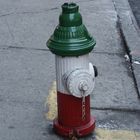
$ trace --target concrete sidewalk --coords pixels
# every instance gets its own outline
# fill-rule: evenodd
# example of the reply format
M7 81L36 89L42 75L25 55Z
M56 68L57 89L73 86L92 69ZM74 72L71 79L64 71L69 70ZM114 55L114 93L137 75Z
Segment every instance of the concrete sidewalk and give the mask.
M46 114L50 109L46 100L48 100L52 84L55 80L55 68L54 55L51 54L46 46L46 42L52 33L58 22L58 17L61 11L61 5L66 1L62 0L61 1L49 0L19 0L21 1L8 0L4 1L0 0L0 140L51 140L64 139L54 134L52 130L52 120L46 117ZM80 11L83 17L83 21L92 35L96 38L97 44L94 50L91 54L90 59L98 68L99 74L96 80L96 84L94 92L91 99L91 110L93 115L96 116L97 123L97 128L106 129L111 132L110 129L121 131L123 130L132 133L139 139L140 125L140 101L138 98L138 87L135 80L131 61L129 59L129 55L126 49L126 44L127 40L124 38L125 32L122 27L128 28L127 24L120 24L124 22L121 17L119 2L110 0L75 0L80 7ZM122 133L118 133L118 140L124 140ZM82 139L95 139L94 134ZM122 0L120 4L125 4L126 1ZM127 8L128 12L131 9L126 6L123 11ZM51 109L54 113L57 111ZM129 139L132 138L128 134ZM102 137L98 139L106 139Z

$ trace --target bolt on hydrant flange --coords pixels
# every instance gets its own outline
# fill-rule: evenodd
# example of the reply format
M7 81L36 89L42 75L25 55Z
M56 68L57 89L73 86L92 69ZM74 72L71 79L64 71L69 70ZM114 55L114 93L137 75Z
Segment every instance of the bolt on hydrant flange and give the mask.
M79 137L87 135L93 131L95 127L95 119L91 116L90 111L90 95L93 91L94 87L96 73L93 65L89 61L89 54L94 47L96 43L94 39L90 35L85 27L82 22L82 17L79 11L79 6L74 3L64 3L62 6L62 12L59 18L59 24L56 28L53 34L47 42L47 45L51 52L55 54L56 68L57 93L57 101L58 115L54 122L53 126L55 131L59 134L63 136L67 136L68 137L72 135L79 136Z

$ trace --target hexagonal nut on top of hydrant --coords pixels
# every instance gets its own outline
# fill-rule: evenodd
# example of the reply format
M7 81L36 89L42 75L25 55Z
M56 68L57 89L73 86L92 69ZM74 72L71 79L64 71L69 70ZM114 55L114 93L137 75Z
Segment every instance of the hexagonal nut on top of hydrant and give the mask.
M74 3L64 3L62 6L62 12L59 17L59 24L56 28L53 34L47 42L47 45L51 52L55 54L56 68L57 93L57 100L58 116L54 121L53 125L55 132L63 136L70 136L74 135L79 137L87 135L93 131L95 127L95 119L91 116L90 111L90 94L93 93L94 86L95 80L95 76L97 75L97 71L89 61L89 54L92 50L96 44L95 40L91 36L82 22L82 17L79 11L79 6Z

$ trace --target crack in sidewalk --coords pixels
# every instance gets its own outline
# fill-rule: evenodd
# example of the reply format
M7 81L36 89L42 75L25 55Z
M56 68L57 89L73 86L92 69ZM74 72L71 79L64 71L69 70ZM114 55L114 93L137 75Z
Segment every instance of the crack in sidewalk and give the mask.
M4 45L1 47L0 45L0 50L5 50L14 49L23 50L36 51L45 51L49 52L51 50L47 49L35 48L31 48L30 46L30 48L18 46L16 46L8 45L10 46ZM101 51L95 51L97 50L90 52L96 54L101 54L114 55L121 56L125 54L114 52L107 52L103 51L105 52Z
M115 107L117 108L113 107L90 107L91 109L95 110L108 111L112 111L123 112L127 112L130 113L128 112L140 113L140 109L129 108L121 107L122 108Z
M130 67L133 79L135 86L135 87L137 94L137 95L140 100L140 92L138 88L138 86L134 72L134 69L132 64L133 62L132 61L132 57L130 53L130 50L127 44L127 42L123 33L122 28L120 17L118 13L118 9L114 0L112 0L112 1L114 5L115 10L117 14L117 18L116 25L118 31L120 35L121 41L121 45L124 49L124 50L127 54L129 58L130 61L129 62Z
M17 46L14 46L10 45L10 46L5 45L2 47L0 47L0 50L6 50L13 49L24 50L28 50L41 51L49 51L49 49L45 49L35 48L30 48L18 46L20 47Z
M30 11L16 12L12 12L0 15L0 19L2 17L10 16L10 15L23 14L37 14L51 11L59 9L58 7L54 7L54 8L47 9L43 9L38 11Z
M11 36L14 41L15 39L14 35L12 31L13 30L11 30L8 22L6 18L5 17L5 22L8 28L9 33Z

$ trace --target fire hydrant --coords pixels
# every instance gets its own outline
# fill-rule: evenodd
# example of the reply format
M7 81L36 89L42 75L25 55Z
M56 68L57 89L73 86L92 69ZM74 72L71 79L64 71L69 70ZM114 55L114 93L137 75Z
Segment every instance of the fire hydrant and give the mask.
M47 42L47 45L51 52L55 54L56 68L57 95L57 101L58 115L53 124L54 130L59 134L63 136L70 136L74 135L79 137L84 136L90 133L94 130L95 126L95 118L91 116L90 111L90 95L93 91L94 88L95 78L97 72L93 66L89 61L89 54L94 47L96 43L94 39L90 35L85 27L82 22L82 17L79 11L79 6L74 3L64 3L62 6L62 12L59 18L59 24L56 28L53 34Z

